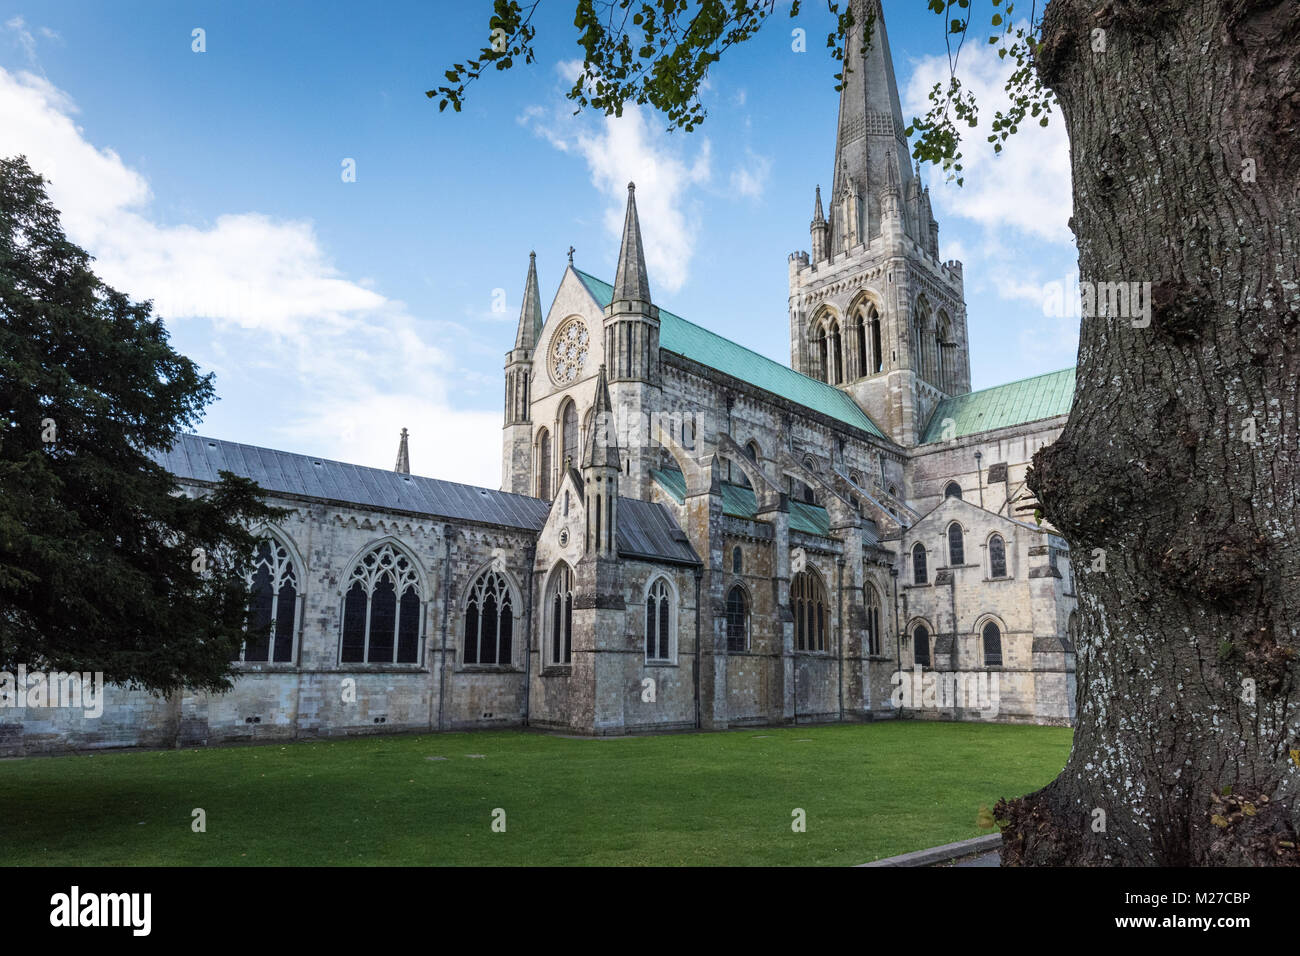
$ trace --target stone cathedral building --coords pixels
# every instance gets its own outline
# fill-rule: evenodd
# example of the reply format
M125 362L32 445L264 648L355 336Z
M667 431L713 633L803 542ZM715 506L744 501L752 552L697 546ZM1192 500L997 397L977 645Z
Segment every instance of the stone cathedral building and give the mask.
M830 190L814 192L809 251L789 256L790 365L776 363L671 312L653 295L632 185L613 283L568 264L546 309L534 257L529 263L515 345L506 355L501 490L476 488L410 474L405 430L395 470L385 471L187 435L163 459L188 494L203 494L223 469L254 478L290 516L263 530L253 588L262 628L243 647L235 689L225 695L181 694L165 699L109 687L102 716L68 709L0 708L0 753L121 745L165 745L374 732L525 726L597 735L909 716L1069 724L1075 712L1073 580L1066 541L1035 521L1024 475L1033 452L1058 436L1072 403L1073 368L971 393L962 265L940 257L939 229L908 148L883 19L876 40L854 62L841 96Z

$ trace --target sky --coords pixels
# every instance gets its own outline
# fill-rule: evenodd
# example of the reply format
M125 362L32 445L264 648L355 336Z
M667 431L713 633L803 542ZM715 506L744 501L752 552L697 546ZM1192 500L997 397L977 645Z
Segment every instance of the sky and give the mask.
M418 2L65 2L0 0L0 156L22 153L43 176L70 238L92 253L100 278L137 299L153 299L177 349L214 374L217 399L197 430L203 435L392 469L401 427L409 428L412 472L492 487L500 485L504 353L512 347L530 251L535 249L544 305L550 304L573 246L576 267L613 280L628 181L635 181L653 296L665 308L788 365L788 254L808 248L814 186L831 181L837 105L824 4L809 3L791 20L786 2L753 40L728 52L708 75L705 123L691 133L667 132L665 117L633 105L619 118L577 114L565 96L579 56L571 0L541 0L535 63L488 74L471 86L463 113L441 112L423 93L486 42L490 0ZM1006 68L987 44L967 43L957 67L982 104L983 118L964 143L965 183L959 187L923 166L940 232L940 257L963 260L973 389L1074 365L1078 316L1052 315L1046 290L1077 278L1077 251L1068 228L1071 206L1068 141L1058 112L1048 127L1024 126L999 156L985 140ZM906 120L925 113L927 90L949 74L941 21L921 0L885 0L884 11ZM795 29L806 30L806 51L796 51Z

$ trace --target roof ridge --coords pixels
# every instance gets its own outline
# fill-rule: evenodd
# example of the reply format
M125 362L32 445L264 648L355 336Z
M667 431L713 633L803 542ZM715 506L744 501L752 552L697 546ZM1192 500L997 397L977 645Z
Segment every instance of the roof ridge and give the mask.
M1070 366L1065 368L1049 372L1035 374L1011 381L956 395L948 396L946 400L954 400L977 395L1041 378L1058 375L1077 370L1077 366Z

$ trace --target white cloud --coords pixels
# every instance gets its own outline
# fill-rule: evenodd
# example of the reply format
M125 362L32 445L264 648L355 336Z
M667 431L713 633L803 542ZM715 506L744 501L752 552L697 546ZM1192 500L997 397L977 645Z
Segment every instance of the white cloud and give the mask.
M700 227L699 213L689 196L691 189L707 183L711 177L711 144L707 138L679 137L675 140L649 125L646 112L631 104L621 117L602 117L597 120L572 115L568 109L549 111L541 107L529 107L520 117L520 122L561 151L581 156L587 164L593 184L607 200L603 219L609 234L617 241L623 226L628 182L636 182L636 197L652 290L676 291L685 283ZM686 138L696 149L692 156L684 147Z
M424 458L423 473L496 487L500 480L500 414L454 409L449 400L448 381L456 371L453 357L426 339L435 325L412 316L405 305L336 270L309 222L276 220L253 211L221 215L212 224L163 226L151 220L149 183L112 149L91 145L71 118L77 110L68 95L31 73L11 74L0 67L0 155L25 154L33 168L47 177L50 199L61 212L68 236L96 256L95 271L109 284L138 298L151 298L169 326L193 323L206 334L205 353L190 356L218 373L218 394L224 376L271 368L291 384L291 394L276 394L276 415L268 416L256 437L218 436L287 444L296 450L391 469L399 427L410 427L414 448L458 448L458 454Z
M16 15L3 22L4 31L11 33L14 39L22 49L25 57L29 64L39 68L39 62L36 38L21 15ZM60 41L61 37L57 32L47 27L38 27L36 31L45 40Z
M738 195L751 199L760 199L765 190L769 177L771 165L770 159L747 150L746 163L733 168L730 179L730 188Z
M1008 61L999 59L992 44L968 46L962 53L958 70L964 89L974 94L981 113L978 128L962 128L964 185L944 184L934 175L931 189L936 218L959 217L972 220L990 229L1013 228L1049 242L1069 243L1072 239L1067 224L1072 208L1071 173L1068 140L1060 111L1054 108L1048 128L1040 127L1036 119L1027 120L1008 140L999 156L987 140L995 113L1010 106L1004 85L1011 68ZM947 55L936 55L918 60L903 99L907 116L925 116L929 108L928 93L935 83L948 84L949 70Z

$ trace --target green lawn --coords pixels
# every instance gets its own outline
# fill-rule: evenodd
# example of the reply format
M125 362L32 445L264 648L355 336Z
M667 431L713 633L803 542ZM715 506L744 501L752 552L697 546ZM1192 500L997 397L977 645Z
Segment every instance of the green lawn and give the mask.
M0 760L0 865L488 864L847 865L979 835L977 808L1042 787L1058 773L1069 753L1069 729L906 721L601 740L570 739L513 731L383 737L259 746ZM207 833L191 830L193 808L206 810ZM806 810L806 833L792 833L793 809ZM506 811L506 832L492 832L493 809Z

